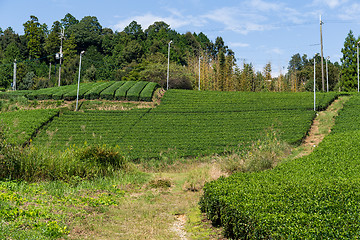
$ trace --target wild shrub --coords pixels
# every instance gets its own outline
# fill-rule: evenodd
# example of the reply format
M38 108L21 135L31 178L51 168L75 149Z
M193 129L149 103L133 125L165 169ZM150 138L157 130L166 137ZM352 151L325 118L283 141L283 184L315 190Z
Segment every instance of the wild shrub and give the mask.
M105 146L93 145L78 149L80 150L76 150L75 157L78 159L83 162L93 162L98 164L102 166L111 166L117 168L121 168L125 166L126 165L126 161L124 157L120 155L120 153L116 151L112 148L109 148Z
M21 161L23 153L21 148L19 146L15 146L7 142L5 136L5 126L1 124L0 127L0 179L11 179L9 180L15 179L20 175L21 171Z
M216 159L220 163L222 170L228 173L241 172L252 172L261 171L275 167L282 157L286 156L291 150L291 146L280 138L280 131L270 128L264 132L264 133L257 141L253 142L249 148L241 146L238 150L232 152L232 153L222 156L217 156Z
M7 180L12 180L17 179L32 182L42 180L62 180L70 182L75 178L88 179L99 177L113 175L116 171L128 169L127 159L120 154L116 149L96 145L77 148L70 148L62 152L52 152L45 148L35 148L31 146L23 148L17 145L10 144L6 140L4 127L0 127L0 179Z

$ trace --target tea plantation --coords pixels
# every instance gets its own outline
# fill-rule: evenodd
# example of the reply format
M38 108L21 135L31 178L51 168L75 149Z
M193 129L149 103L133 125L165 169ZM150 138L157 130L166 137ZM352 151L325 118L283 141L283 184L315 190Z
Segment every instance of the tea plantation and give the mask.
M160 88L158 84L152 82L138 81L126 81L128 82L120 81L119 82L111 81L109 82L101 82L81 83L79 90L79 99L86 99L90 100L97 99L116 100L143 101L151 101L154 93L155 89ZM12 97L23 96L31 100L47 100L51 99L58 100L64 99L70 101L75 100L77 96L77 85L68 85L66 86L47 88L36 90L26 90L10 92L4 92L0 93L0 98L7 99Z
M65 112L57 118L33 140L34 146L42 146L46 145L54 149L63 149L73 145L80 146L88 144L103 144L119 147L120 151L131 159L141 159L158 158L164 154L170 154L174 156L195 156L219 153L219 154L239 148L244 148L259 137L265 130L271 128L280 130L282 138L287 142L295 144L300 142L307 133L315 115L311 93L255 93L233 92L205 92L181 90L169 90L162 99L161 104L155 108L126 111L101 111ZM318 106L323 108L337 96L334 92L330 94L318 94Z
M310 156L284 162L274 169L269 171L253 173L239 173L207 184L204 189L204 194L200 202L201 208L214 223L222 225L226 236L235 239L358 239L360 235L360 210L359 206L360 198L360 163L359 150L360 144L359 115L360 96L354 96L345 106L336 121L334 130L317 148Z

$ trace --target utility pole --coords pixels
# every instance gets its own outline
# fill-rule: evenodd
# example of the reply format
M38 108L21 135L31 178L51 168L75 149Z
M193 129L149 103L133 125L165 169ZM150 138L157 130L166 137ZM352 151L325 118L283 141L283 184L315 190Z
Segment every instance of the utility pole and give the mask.
M329 85L328 70L328 62L330 58L330 57L329 55L326 59L326 72L327 86L327 92L329 92Z
M313 88L314 92L314 111L316 111L316 55L318 54L315 54L314 59L314 86L313 84L314 90Z
M360 87L359 84L359 47L360 41L358 42L357 43L357 78L358 82L357 80L358 85L357 83L358 86L358 93L360 89L359 88Z
M60 50L60 54L59 56L60 60L59 73L58 86L60 86L61 80L61 66L63 55L62 49L64 34L64 30L62 27L60 35L61 43Z
M13 81L13 86L12 87L15 92L16 89L16 72L17 68L16 70L17 66L16 59L14 61L14 66Z
M321 18L321 14L320 16L320 33L321 49L321 64L322 80L322 91L325 92L325 85L324 74L323 59L323 44L322 31L322 27L323 23Z
M201 57L199 54L199 76L198 89L200 92L200 86L201 72Z
M79 69L78 79L77 92L76 104L75 111L78 111L78 107L79 91L80 79L81 69L81 65L82 55L84 55L85 51L82 51L80 54Z
M167 75L167 91L169 88L169 71L170 57L170 46L172 42L172 39L168 44L168 60Z
M51 61L49 64L49 82L51 79Z

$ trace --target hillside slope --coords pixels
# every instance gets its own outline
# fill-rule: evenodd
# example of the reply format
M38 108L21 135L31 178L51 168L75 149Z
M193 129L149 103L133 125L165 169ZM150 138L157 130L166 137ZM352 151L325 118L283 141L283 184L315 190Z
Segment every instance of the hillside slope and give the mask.
M85 144L105 144L118 147L125 155L132 159L139 159L158 158L165 155L178 156L195 156L227 152L240 148L245 148L258 138L265 131L271 128L279 131L282 139L290 143L297 144L303 139L309 129L315 114L312 108L312 93L256 93L234 92L206 92L179 90L169 90L163 98L160 105L155 108L126 111L86 111L82 113L65 113L55 120L34 139L34 144L40 146L48 145L52 148L61 149L74 145L81 146ZM318 106L324 108L338 95L334 93L318 95Z

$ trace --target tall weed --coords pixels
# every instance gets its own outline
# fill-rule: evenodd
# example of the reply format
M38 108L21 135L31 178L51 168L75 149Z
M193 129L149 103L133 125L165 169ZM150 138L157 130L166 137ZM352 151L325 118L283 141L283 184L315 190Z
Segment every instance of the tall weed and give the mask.
M275 167L280 160L280 159L289 154L291 150L291 146L279 138L279 132L271 128L264 132L263 136L253 143L248 150L235 151L225 156L217 157L217 161L219 161L221 165L222 170L229 173L240 172L252 172L261 171Z
M82 147L78 148L74 147L61 152L53 152L46 148L36 148L31 146L23 148L22 147L10 144L6 140L4 127L0 127L0 179L12 180L17 179L28 181L30 182L42 180L62 180L70 182L98 177L113 175L118 170L129 170L129 165L127 159L123 156L114 148L96 145Z

